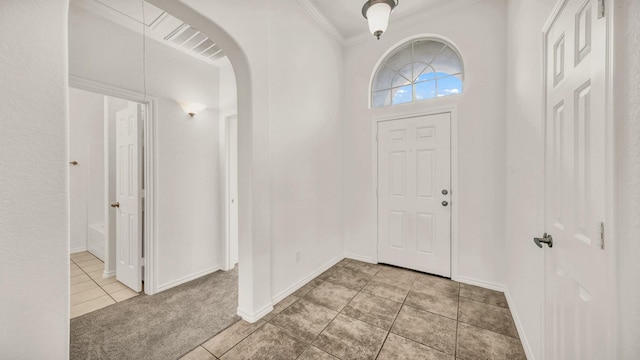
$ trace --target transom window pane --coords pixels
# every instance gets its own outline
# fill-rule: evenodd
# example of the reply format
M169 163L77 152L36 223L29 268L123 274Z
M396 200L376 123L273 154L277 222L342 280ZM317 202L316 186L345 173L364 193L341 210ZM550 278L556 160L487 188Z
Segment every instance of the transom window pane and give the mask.
M372 84L372 106L375 108L446 96L461 94L463 90L463 69L462 62L456 51L446 44L440 41L431 39L419 39L402 45L391 53L378 68Z

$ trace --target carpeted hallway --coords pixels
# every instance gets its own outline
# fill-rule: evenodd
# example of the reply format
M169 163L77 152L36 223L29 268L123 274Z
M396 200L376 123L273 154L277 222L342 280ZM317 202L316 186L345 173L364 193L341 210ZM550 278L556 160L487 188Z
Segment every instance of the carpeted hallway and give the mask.
M120 359L151 359L155 360L179 358L240 319L236 314L237 306L237 269L227 272L219 271L152 296L141 295L73 319L70 323L71 331L70 359Z

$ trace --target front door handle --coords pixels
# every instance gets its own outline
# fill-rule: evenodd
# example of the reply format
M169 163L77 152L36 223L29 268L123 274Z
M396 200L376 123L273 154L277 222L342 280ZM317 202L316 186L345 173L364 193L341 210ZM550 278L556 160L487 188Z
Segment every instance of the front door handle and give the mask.
M120 206L119 202L116 202L109 205L114 208L119 208Z
M552 248L553 246L553 240L552 236L547 234L545 232L542 238L534 238L534 241L536 245L540 248L544 247L543 246L542 244L547 244L549 248Z

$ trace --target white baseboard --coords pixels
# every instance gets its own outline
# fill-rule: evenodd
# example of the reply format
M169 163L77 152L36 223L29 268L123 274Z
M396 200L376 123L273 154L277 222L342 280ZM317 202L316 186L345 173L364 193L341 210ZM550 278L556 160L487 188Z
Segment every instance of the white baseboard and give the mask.
M378 263L376 259L369 257L359 255L351 253L345 253L344 257L350 259L365 262L369 263L376 264Z
M107 278L112 277L116 275L116 270L108 271L105 269L103 272L103 278Z
M532 350L525 333L517 311L507 287L507 289L504 292L509 308L515 323L516 328L527 358L529 360L535 360Z
M85 245L84 247L75 248L70 250L70 254L82 252L88 251L88 249Z
M502 292L505 292L506 288L505 284L499 284L485 281L471 278L463 276L457 276L451 279L462 283L476 286Z
M325 264L309 275L291 286L277 295L273 298L272 303L274 305L293 293L324 272L336 264L343 259L344 259L344 255L339 255Z
M203 276L210 274L221 269L221 265L216 265L216 266L206 269L197 273L192 274L181 278L163 285L159 285L155 293L158 293L169 289L174 287L196 279Z
M261 309L257 311L257 312L253 314L248 311L244 310L239 307L237 309L237 315L241 317L246 321L250 323L254 323L256 322L269 313L273 310L273 306L270 304L268 304Z

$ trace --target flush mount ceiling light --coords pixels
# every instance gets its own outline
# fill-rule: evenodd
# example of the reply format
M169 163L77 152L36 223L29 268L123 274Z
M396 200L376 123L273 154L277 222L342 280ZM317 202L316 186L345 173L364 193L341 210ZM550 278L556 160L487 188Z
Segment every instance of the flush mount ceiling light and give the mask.
M370 32L379 40L381 35L387 30L389 19L391 13L399 3L399 0L367 0L362 9L362 14L368 21Z

